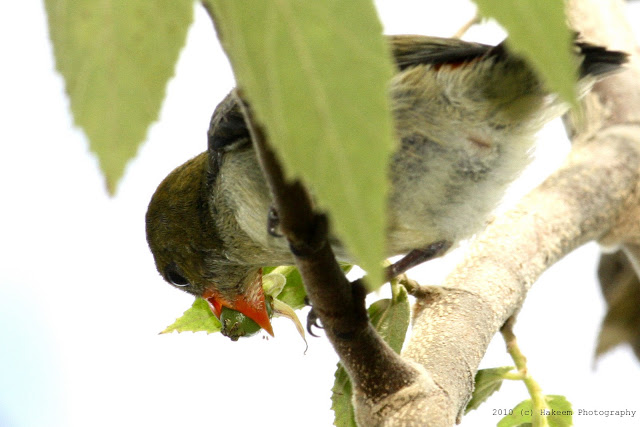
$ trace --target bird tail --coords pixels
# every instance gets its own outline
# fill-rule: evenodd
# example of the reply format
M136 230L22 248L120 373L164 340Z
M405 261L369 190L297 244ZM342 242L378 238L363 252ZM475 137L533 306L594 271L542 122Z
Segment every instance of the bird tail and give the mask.
M580 68L580 77L595 76L601 76L615 72L620 70L623 64L628 61L628 54L620 51L609 50L603 47L584 42L575 42L583 59Z

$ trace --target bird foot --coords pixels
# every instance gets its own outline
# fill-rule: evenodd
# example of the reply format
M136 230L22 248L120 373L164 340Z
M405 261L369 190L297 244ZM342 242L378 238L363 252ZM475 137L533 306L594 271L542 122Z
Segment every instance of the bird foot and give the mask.
M393 264L387 267L385 273L386 280L388 281L416 266L432 259L440 256L447 252L452 245L452 243L444 240L433 243L422 249L415 249L411 251L402 258Z

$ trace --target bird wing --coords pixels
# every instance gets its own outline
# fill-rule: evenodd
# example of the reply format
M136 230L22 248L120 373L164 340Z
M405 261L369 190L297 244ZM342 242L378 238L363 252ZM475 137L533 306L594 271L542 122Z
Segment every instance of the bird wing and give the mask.
M251 142L250 135L242 112L234 89L224 100L218 104L213 114L208 133L208 146L209 152L218 152L234 150L241 146Z
M505 51L503 45L494 46L454 39L414 35L395 35L389 37L391 49L396 63L401 71L412 66L428 64L437 65L462 63L466 62L489 55L497 57L504 54Z

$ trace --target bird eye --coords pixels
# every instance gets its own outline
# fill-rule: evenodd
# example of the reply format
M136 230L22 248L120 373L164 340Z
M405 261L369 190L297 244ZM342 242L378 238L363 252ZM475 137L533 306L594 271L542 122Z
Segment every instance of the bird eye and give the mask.
M176 286L183 287L188 286L190 283L179 270L179 269L175 263L171 263L166 267L165 272L165 278L171 283Z

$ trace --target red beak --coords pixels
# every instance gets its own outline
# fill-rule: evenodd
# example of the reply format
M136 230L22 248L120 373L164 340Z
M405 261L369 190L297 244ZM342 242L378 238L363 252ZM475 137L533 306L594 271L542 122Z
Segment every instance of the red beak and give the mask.
M272 327L267 311L265 298L262 286L262 269L259 269L256 274L251 274L244 279L243 293L226 299L218 290L212 289L207 289L203 294L203 298L208 301L210 307L215 316L219 319L223 306L240 312L254 321L263 329L267 331L272 336L274 336Z

